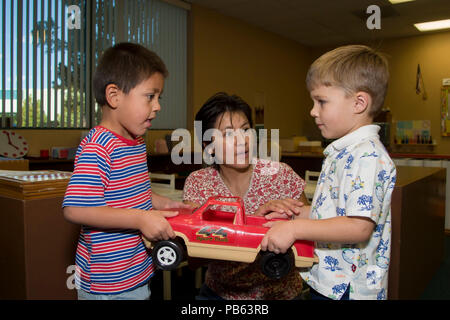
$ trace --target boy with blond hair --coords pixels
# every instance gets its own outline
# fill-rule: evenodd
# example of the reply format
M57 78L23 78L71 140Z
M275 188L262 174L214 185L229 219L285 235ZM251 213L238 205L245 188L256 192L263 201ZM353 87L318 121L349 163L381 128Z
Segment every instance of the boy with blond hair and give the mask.
M351 45L337 48L321 56L311 65L306 78L307 86L314 104L310 113L324 138L337 139L324 149L325 158L311 206L304 206L302 212L292 220L266 223L271 227L262 241L262 249L282 253L286 252L295 240L302 239L317 241L315 252L320 262L300 274L309 286L312 299L386 299L391 241L391 197L396 178L396 168L378 137L379 127L372 124L374 118L382 108L387 89L389 75L386 59L374 50L363 45Z

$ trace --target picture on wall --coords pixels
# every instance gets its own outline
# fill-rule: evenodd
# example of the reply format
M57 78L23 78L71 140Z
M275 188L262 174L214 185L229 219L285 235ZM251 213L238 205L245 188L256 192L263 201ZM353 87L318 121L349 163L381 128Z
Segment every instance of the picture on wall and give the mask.
M406 144L426 144L430 143L431 135L431 120L409 120L407 121L397 121L396 126L396 135L397 143Z
M450 113L449 115L450 107L450 86L442 86L441 91L441 132L442 136L450 136Z

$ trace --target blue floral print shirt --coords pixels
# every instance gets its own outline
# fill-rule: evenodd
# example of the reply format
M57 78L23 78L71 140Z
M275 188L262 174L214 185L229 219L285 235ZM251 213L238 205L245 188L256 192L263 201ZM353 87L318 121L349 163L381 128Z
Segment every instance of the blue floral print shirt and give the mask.
M368 242L348 244L317 242L315 252L320 262L301 274L303 278L310 286L323 295L333 299L340 299L350 285L350 299L387 299L387 290L391 240L391 197L396 179L396 167L379 139L378 132L380 128L375 125L366 125L335 141L324 150L325 157L311 206L310 219L325 219L340 216L354 216L370 218L374 223L374 230Z

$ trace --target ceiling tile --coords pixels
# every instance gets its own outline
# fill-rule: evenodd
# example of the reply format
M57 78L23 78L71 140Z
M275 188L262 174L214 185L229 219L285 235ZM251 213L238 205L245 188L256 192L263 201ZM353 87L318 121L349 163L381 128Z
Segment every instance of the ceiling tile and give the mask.
M365 40L384 39L422 34L413 27L413 23L450 18L450 0L420 0L394 5L392 5L386 0L254 0L189 0L189 2L213 9L224 15L236 18L263 29L287 37L307 46L332 45L345 42L359 42ZM381 10L381 30L369 30L366 25L366 21L369 16L366 12L368 5L378 5Z

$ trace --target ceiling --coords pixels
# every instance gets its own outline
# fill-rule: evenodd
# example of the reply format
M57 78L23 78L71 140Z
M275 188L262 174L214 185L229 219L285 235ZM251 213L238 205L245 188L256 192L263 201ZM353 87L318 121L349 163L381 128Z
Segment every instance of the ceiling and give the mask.
M214 10L224 15L236 18L263 29L294 40L307 46L323 46L347 43L380 41L384 39L420 35L424 33L418 31L412 24L416 23L437 20L450 19L450 0L418 0L401 4L391 5L388 0L184 0L187 2L200 5ZM369 30L366 25L366 21L371 14L366 13L366 8L371 5L378 5L381 10L381 29Z

